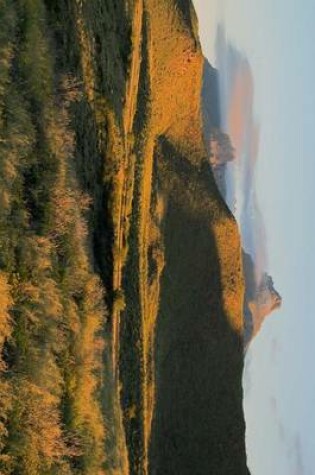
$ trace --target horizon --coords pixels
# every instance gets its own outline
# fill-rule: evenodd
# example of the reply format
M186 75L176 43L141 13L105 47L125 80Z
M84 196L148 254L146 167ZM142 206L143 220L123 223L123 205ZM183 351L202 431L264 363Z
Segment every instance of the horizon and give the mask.
M309 297L314 289L312 275L314 264L314 254L309 251L315 236L314 224L311 219L315 193L311 184L315 172L314 161L311 157L314 150L314 135L311 131L315 123L315 96L311 81L313 68L309 60L315 38L309 26L315 18L315 1L307 0L298 8L294 1L273 3L261 0L252 5L249 0L227 1L220 5L214 1L194 0L203 52L213 66L218 67L220 75L220 57L216 56L216 32L218 24L224 24L228 41L248 63L253 75L253 115L261 127L254 182L254 188L265 223L267 237L261 241L267 245L268 262L266 266L283 298L282 308L272 315L264 324L259 334L251 344L246 357L244 376L244 404L247 427L246 437L249 466L253 475L265 475L272 472L281 475L302 475L315 473L312 449L315 445L314 431L315 415L312 402L315 398L315 384L308 376L308 364L315 356L312 339L315 335L315 324L311 316L313 312ZM298 355L291 349L299 346L300 351ZM292 57L297 66L291 71L293 64ZM304 397L302 408L300 398Z

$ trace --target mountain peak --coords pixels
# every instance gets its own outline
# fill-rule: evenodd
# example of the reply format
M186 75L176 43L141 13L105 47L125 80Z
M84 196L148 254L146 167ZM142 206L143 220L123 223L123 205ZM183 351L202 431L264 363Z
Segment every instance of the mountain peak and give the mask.
M258 333L265 319L274 311L280 308L282 303L282 299L280 295L274 287L273 279L268 273L264 272L259 282L256 281L255 274L254 263L252 257L243 251L243 266L245 281L244 317L245 322L244 339L245 347L247 347L250 342Z

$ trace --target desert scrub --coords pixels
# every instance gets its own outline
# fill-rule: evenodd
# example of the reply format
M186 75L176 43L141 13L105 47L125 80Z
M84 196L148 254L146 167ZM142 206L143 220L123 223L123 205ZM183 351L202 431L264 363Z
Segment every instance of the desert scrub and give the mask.
M102 363L104 347L104 326L106 322L106 310L102 285L93 268L87 224L92 199L80 188L76 169L75 150L76 146L71 117L73 104L82 100L81 85L70 75L61 75L56 69L54 49L48 26L46 9L42 0L1 3L0 22L1 26L0 45L2 66L0 76L0 203L0 289L1 295L0 364L0 472L6 475L20 473L24 475L85 474L101 472L104 461L105 420L102 412L101 393L104 381Z
M22 48L20 59L21 74L26 83L30 93L39 107L40 103L44 103L52 92L54 72L53 58L48 41L45 8L42 0L19 0L18 5L18 10L20 14L20 23L19 21Z

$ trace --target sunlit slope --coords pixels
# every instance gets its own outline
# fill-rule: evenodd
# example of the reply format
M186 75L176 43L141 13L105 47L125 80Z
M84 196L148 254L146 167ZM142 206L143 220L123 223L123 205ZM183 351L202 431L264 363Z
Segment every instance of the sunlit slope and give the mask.
M238 229L215 186L202 136L201 93L204 62L197 34L197 22L191 2L182 0L86 1L0 0L0 111L1 129L0 152L0 284L1 312L0 332L1 366L0 391L0 472L6 475L197 474L246 474L241 380L243 363L242 334L243 279Z
M230 462L223 465L209 453L200 466L196 451L190 463L195 465L196 471L213 469L234 471L233 459L245 471L244 425L242 411L241 375L242 371L242 347L241 336L243 324L242 311L244 289L241 268L240 243L236 225L217 191L207 160L207 153L202 137L201 92L204 61L196 34L196 19L190 2L179 8L171 2L147 1L144 5L144 27L142 64L144 79L144 92L139 98L141 132L135 142L139 160L139 171L134 206L135 220L134 224L135 258L127 263L125 284L127 296L123 327L125 332L131 313L136 321L140 312L141 321L129 328L129 332L136 331L135 344L140 341L137 367L141 374L141 387L134 386L134 394L129 392L126 370L127 361L122 357L121 373L125 389L123 393L129 418L125 418L128 444L131 448L130 457L137 468L140 459L145 472L148 468L153 473L173 473L178 462L175 452L173 462L169 466L169 454L159 453L160 447L156 443L159 434L152 433L152 417L156 420L163 416L155 402L160 389L159 370L155 352L158 315L163 304L161 289L164 275L168 273L167 247L165 231L170 195L176 188L179 196L184 189L191 190L186 199L178 197L179 215L181 206L191 206L191 215L198 211L201 215L200 226L204 226L203 240L208 235L209 240L207 244L217 255L215 271L209 267L208 271L213 281L213 293L218 295L221 305L217 315L209 310L209 321L214 318L227 322L225 329L236 336L232 344L224 332L217 334L231 359L226 365L235 363L234 380L227 378L227 387L231 384L231 392L234 396L234 404L221 398L222 408L226 407L226 421L238 421L237 430L240 446L228 456ZM197 299L203 298L206 309L208 294L201 292L186 310L194 327ZM138 282L131 293L128 288L132 274L128 268L138 264ZM208 270L204 260L196 260L195 267L200 266L200 275ZM203 431L202 437L208 448L212 445L210 434ZM186 280L196 286L196 274L194 270ZM138 407L141 424L137 426L137 418L129 416L134 414ZM180 334L181 319L172 337L176 343L177 330ZM183 303L185 290L178 283L177 300L183 290ZM137 299L136 316L128 305L133 306ZM189 253L200 244L196 238ZM166 393L175 408L177 401ZM200 365L208 365L210 361L200 359ZM180 246L181 234L178 228L178 246ZM178 465L177 470L184 470L184 460L182 465ZM150 460L150 439L153 443ZM190 228L189 220L182 226ZM130 341L127 333L122 339ZM176 318L170 311L168 318ZM165 142L169 153L162 147ZM171 431L163 436L172 437ZM209 347L212 342L209 333ZM205 244L200 243L201 250ZM161 457L164 464L160 465Z

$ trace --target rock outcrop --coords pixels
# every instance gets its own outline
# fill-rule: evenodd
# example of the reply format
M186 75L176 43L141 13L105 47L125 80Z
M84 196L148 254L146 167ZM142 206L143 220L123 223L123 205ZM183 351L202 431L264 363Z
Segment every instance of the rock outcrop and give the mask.
M245 324L244 337L245 348L247 348L250 342L258 333L265 319L275 310L280 308L282 301L281 297L274 287L273 280L267 273L263 273L258 282L255 273L254 262L250 255L243 252L243 264L245 280L245 290L244 313Z

